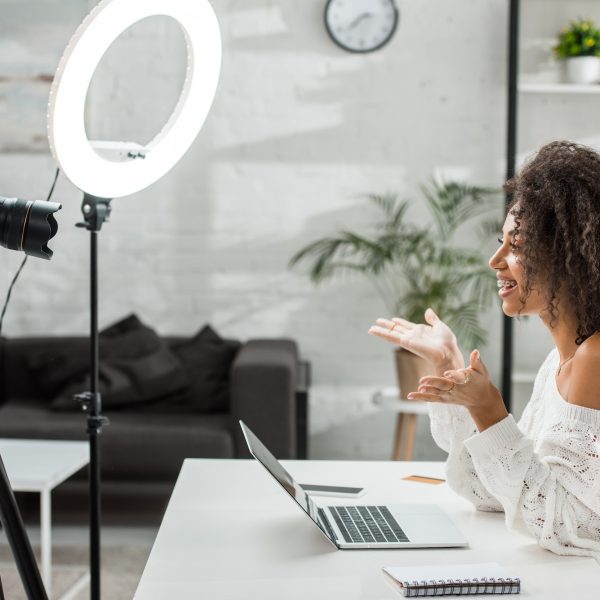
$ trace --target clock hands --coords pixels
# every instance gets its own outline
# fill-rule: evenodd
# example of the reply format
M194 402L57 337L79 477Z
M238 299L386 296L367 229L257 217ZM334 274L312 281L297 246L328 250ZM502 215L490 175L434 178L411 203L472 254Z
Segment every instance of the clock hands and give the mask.
M380 49L391 40L399 21L399 14L396 4L396 0L326 0L325 15L325 24L327 32L335 43L343 49L351 52L364 53Z
M353 29L361 22L365 19L371 18L375 15L373 13L365 12L357 16L349 25L345 30L349 31Z

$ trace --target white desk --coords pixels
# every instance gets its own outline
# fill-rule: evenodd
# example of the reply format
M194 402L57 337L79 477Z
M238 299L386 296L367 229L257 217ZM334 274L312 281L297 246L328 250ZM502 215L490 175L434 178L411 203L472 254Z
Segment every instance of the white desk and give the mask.
M40 492L40 536L41 558L41 574L48 596L51 596L51 494L52 490L89 463L89 450L87 442L70 441L5 439L0 439L0 452L12 489L21 492ZM72 588L62 596L63 600L72 597L89 582L89 573L78 580Z
M395 462L283 461L289 472L300 482L359 485L367 487L368 492L359 503L386 502L435 502L443 506L470 541L470 548L394 550L337 550L331 547L315 526L283 492L258 463L252 460L220 460L188 459L184 463L134 599L139 600L189 599L230 600L381 600L401 597L387 582L381 572L381 566L447 563L498 562L522 579L522 597L543 600L561 600L572 597L582 600L597 600L600 587L600 566L591 558L561 557L541 549L534 540L524 534L506 530L503 514L476 512L471 505L454 494L446 485L434 485L403 481L404 475L415 474L443 477L443 463ZM321 498L318 503L327 505L329 499ZM350 503L334 499L337 504Z

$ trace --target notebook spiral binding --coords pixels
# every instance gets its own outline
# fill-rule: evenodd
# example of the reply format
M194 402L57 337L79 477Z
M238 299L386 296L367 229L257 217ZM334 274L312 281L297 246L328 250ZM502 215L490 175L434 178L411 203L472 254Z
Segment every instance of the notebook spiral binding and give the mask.
M520 579L516 578L512 579L498 578L476 578L472 579L454 580L403 581L402 585L405 597L421 597L451 595L490 594L515 594L520 593Z

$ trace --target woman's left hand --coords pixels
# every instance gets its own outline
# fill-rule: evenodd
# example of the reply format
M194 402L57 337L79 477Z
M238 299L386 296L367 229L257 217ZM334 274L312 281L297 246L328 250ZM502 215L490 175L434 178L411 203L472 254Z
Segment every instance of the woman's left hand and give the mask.
M488 371L481 358L478 350L474 350L470 357L470 366L464 369L445 371L444 377L426 376L421 379L418 390L409 394L407 399L460 405L465 406L469 411L479 431L484 430L505 418L508 414L499 391L490 381Z

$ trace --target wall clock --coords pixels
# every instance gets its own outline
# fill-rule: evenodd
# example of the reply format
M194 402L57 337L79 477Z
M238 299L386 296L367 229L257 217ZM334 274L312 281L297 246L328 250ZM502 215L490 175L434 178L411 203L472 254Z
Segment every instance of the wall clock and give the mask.
M328 0L325 10L325 22L327 31L334 42L347 51L359 53L371 52L384 46L392 37L397 27L399 19L399 13L394 0Z

